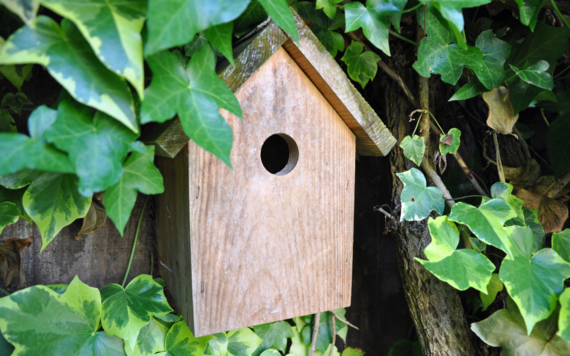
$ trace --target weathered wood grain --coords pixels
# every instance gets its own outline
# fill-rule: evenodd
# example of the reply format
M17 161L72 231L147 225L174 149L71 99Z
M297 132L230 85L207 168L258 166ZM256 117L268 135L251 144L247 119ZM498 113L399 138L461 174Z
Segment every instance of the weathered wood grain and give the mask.
M162 276L177 290L173 296L182 311L194 302L193 322L188 322L198 336L344 307L350 305L352 262L354 198L355 137L328 102L283 49L279 49L236 93L244 112L244 120L223 112L234 133L234 141L231 157L233 170L190 140L187 157L184 150L174 161L165 159L159 163L165 177L177 176L171 183L166 177L166 194L159 197L158 228L161 261L171 261L161 268ZM294 169L286 175L273 175L265 169L260 158L261 147L267 138L278 133L289 135L298 145L299 159ZM171 222L166 221L164 204L179 204L170 208ZM183 294L184 288L191 275L192 296ZM178 183L188 174L188 191ZM190 216L180 216L186 210Z
M155 154L163 157L174 158L187 143L188 139L181 126L180 121L177 116L174 120L163 123L150 123L144 126L142 135L140 139L142 141L147 145L155 145Z
M356 136L356 154L364 156L386 156L394 145L396 141L379 117L352 84L342 69L300 17L293 10L299 34L300 46L296 45L290 38L283 46L295 61L332 105Z

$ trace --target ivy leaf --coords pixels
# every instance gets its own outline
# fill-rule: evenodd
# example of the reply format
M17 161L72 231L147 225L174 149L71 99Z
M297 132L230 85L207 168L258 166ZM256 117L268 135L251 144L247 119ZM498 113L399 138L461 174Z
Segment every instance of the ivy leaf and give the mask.
M477 95L486 90L485 86L477 79L473 79L458 90L448 101L463 100L469 99Z
M155 354L158 356L178 356L199 355L203 354L209 337L196 338L189 329L184 321L179 321L173 325L166 335L165 344L166 348L166 352Z
M103 355L117 356L124 355L123 346L123 341L102 331L97 332L100 326L101 308L101 297L99 291L82 283L76 276L63 294L59 294L45 286L34 286L17 292L7 297L0 299L0 329L3 335L15 348L14 354L25 356L70 354L90 356ZM35 336L30 337L31 333Z
M227 332L228 344L227 349L229 355L238 356L250 356L258 348L262 341L251 329L247 328L235 330Z
M400 22L402 14L407 3L407 0L369 0L368 7L374 10L379 17L386 17L393 25L396 30L400 33Z
M278 351L274 349L268 349L262 353L261 356L281 356L282 354Z
M565 260L565 261L570 263L570 229L566 229L561 232L557 233L553 233L552 238L552 249L557 252L559 256Z
M345 32L354 31L362 27L363 32L367 39L386 54L390 57L389 38L389 29L390 25L387 18L379 15L374 9L374 0L367 0L367 7L358 2L352 2L345 5L345 11L346 27Z
M0 356L8 356L12 355L15 348L14 347L14 346L9 343L3 336L1 332L0 333Z
M552 249L544 249L532 256L534 241L532 231L527 227L512 226L505 229L512 231L511 255L503 260L499 275L509 294L518 306L523 317L529 334L537 322L546 319L555 310L557 297L562 291L564 287L563 281L570 276L570 263L565 261Z
M484 311L493 303L496 298L496 296L499 292L503 290L503 284L499 277L499 274L493 273L489 282L486 288L486 293L480 291L480 297L483 303L483 307L482 311Z
M414 135L411 138L409 135L404 138L400 144L400 146L403 150L404 155L409 159L413 161L419 167L424 157L425 146L425 142L424 137L419 137L418 135Z
M534 209L523 209L524 220L517 217L506 222L504 226L528 226L532 230L534 238L534 244L533 253L537 252L543 248L545 244L545 233L543 228L538 219L538 211ZM561 252L557 251L559 254Z
M113 221L119 232L123 235L124 229L129 219L137 198L137 190L144 194L159 194L164 192L164 188L162 175L153 163L154 155L154 146L145 146L145 153L133 152L123 166L123 172L118 182L108 188L105 193L105 210L110 219Z
M36 16L39 6L39 2L35 0L0 0L0 4L4 5L8 9L15 14L19 16L22 21L27 24L34 20Z
M135 346L133 350L130 349L130 345L126 342L125 346L125 350L127 350L127 355L147 356L151 356L157 353L165 350L165 341L166 335L169 329L164 325L153 317L150 322L150 323L142 327L135 342Z
M444 203L443 194L439 188L435 187L426 187L426 180L423 174L417 168L413 168L408 171L396 174L404 184L404 188L401 194L402 209L400 221L419 221L425 218L434 210L443 215Z
M18 208L15 203L9 202L2 202L0 205L0 235L6 225L10 225L15 223L19 220L20 216L20 212Z
M546 0L515 0L519 8L520 21L523 24L530 27L531 31L534 31L537 20L538 15L544 4Z
M71 174L43 173L41 176L37 177L25 192L23 198L23 205L27 214L31 217L38 227L40 231L42 239L42 251L64 227L70 224L76 219L84 217L88 212L91 202L91 197L85 198L78 194L77 177Z
M207 28L231 21L237 18L246 8L251 0L216 0L212 1L194 0L150 0L148 7L148 19L147 23L148 31L148 40L145 45L144 52L147 57L164 49L182 45L191 41L196 34L207 29Z
M523 201L514 195L512 194L513 188L511 184L500 182L496 182L491 188L491 197L500 199L507 203L516 214L518 218L524 221L525 217L522 207L523 205Z
M558 312L555 312L546 320L539 322L532 331L532 333L527 333L525 325L517 306L508 298L508 309L501 309L483 321L472 324L471 328L483 341L489 345L503 348L502 353L504 355L528 356L543 355L561 356L570 354L570 344L566 342L561 338L555 335L556 331L556 323L558 316Z
M327 16L332 19L334 18L337 12L337 8L335 4L341 3L344 0L317 0L316 3L316 9L322 9Z
M73 173L75 171L66 154L60 151L50 144L46 143L43 136L45 130L56 120L57 112L44 106L40 106L35 110L31 114L28 121L28 126L31 137L18 133L0 133L0 175L4 175L17 172L25 168L36 169L47 171L66 173Z
M11 93L6 93L2 99L2 103L1 104L2 108L8 107L18 114L21 114L21 110L24 106L29 105L33 105L33 104L22 91L15 94Z
M456 250L459 243L459 232L455 224L449 221L447 216L441 216L435 219L428 218L428 227L433 241L428 245L424 251L429 261L414 258L420 263L429 271L439 279L449 284L453 287L459 290L465 290L472 287L482 292L486 292L486 287L488 284L495 267L485 256L470 249L462 249Z
M441 135L440 139L439 148L441 155L450 154L455 154L460 146L460 141L461 131L455 128L449 130L448 135ZM451 136L451 143L447 144L442 143L443 140L448 140Z
M258 0L258 1L266 12L271 18L274 23L275 23L289 34L294 39L297 44L299 44L299 41L297 29L294 17L290 10L286 0Z
M99 1L95 0L79 1L51 0L40 0L41 4L63 17L72 21L81 32L97 56L106 67L125 78L133 85L142 100L144 89L144 81L141 30L143 26L147 10L147 0L133 0L126 2L119 0Z
M267 19L268 15L261 5L257 0L251 0L245 11L234 21L234 35L239 38L246 34L250 32L260 23ZM297 12L296 4L298 4L295 0L291 5Z
M353 41L349 47L345 51L345 55L340 59L347 64L349 76L354 80L360 83L363 89L368 82L368 81L374 78L377 72L377 62L382 59L376 54L370 51L363 52L362 54L363 46L360 42Z
M311 29L330 54L334 57L337 55L338 51L344 51L344 39L341 34L334 31L344 25L344 17L342 12L337 12L334 18L330 19L321 11L316 10L313 3L305 2L301 2L299 5L299 15L303 18L313 22Z
M502 250L507 253L510 253L507 233L502 225L508 220L517 216L515 212L509 205L500 199L494 198L482 204L477 208L471 205L461 202L454 205L449 216L449 220L468 226L475 236L487 244L492 245Z
M8 40L0 53L0 64L37 63L47 67L50 74L68 91L70 95L83 104L93 107L115 118L134 132L138 132L133 103L127 84L124 80L104 67L94 54L73 23L63 19L61 28L51 17L39 16L36 20L15 32Z
M190 57L191 57L203 47L207 44L208 44L208 41L205 36L203 32L198 34L190 41L190 42L184 45L184 52L185 56Z
M231 167L230 154L233 138L232 129L218 112L221 107L242 118L242 113L239 103L233 94L217 76L215 72L215 58L214 53L210 46L205 46L192 57L185 69L182 64L175 55L167 51L161 52L147 58L154 75L151 85L146 89L146 99L142 102L141 113L141 123L147 123L152 121L163 122L171 118L178 112L184 132L201 147L215 155Z
M133 349L140 330L151 321L151 314L166 314L172 311L164 295L163 287L154 281L150 275L139 275L130 282L125 289L117 284L109 284L101 289L101 294L103 302L102 307L102 315L101 322L105 331L111 335L115 335L125 340Z
M482 65L480 69L473 70L480 82L489 90L499 87L504 80L506 80L506 76L504 68L504 64L511 51L511 46L509 43L496 38L492 30L485 30L476 38L476 46L483 52Z
M9 202L14 203L17 207L19 212L19 216L27 221L31 224L31 220L25 211L22 199L26 189L7 189L0 185L0 203Z
M227 354L227 349L228 341L227 337L225 333L219 333L212 335L214 338L209 340L204 354L209 355L223 355Z
M233 22L226 23L211 27L204 31L204 37L217 49L225 56L232 65L234 65L233 51L232 42ZM188 51L186 51L186 55L188 55ZM199 50L203 46L200 46ZM198 51L196 50L194 53Z
M512 65L510 65L514 72L524 81L528 83L543 89L552 90L554 87L554 83L551 75L547 72L549 65L547 61L541 60L530 66L529 66L521 70Z
M253 356L259 356L262 352L271 348L284 352L287 345L287 339L294 336L288 323L284 321L276 322L255 326L253 328L256 334L263 340L259 347L254 351Z
M23 188L31 184L35 180L39 177L45 173L37 170L28 169L24 169L16 173L0 176L0 185L5 187L9 189L18 189Z
M31 71L33 67L33 64L27 64L23 65L0 65L0 74L4 76L7 79L20 91L22 86L24 82L30 75ZM5 42L4 38L0 37L0 53L4 46ZM2 1L0 0L0 4Z
M557 335L566 341L570 343L570 288L566 288L562 294L560 295L559 300L561 306L559 318L558 323L558 331Z
M121 163L122 158L126 155L132 143L136 139L137 135L102 112L98 112L93 116L88 108L77 105L70 101L66 100L60 103L56 121L48 128L44 134L47 140L53 143L60 149L69 153L69 158L74 165L79 179L79 192L85 197L89 197L95 192L102 191L119 180L122 172Z

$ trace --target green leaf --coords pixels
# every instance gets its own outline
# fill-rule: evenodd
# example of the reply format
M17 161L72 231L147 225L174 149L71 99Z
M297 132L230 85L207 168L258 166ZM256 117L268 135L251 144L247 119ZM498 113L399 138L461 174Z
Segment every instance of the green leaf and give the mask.
M520 70L511 64L510 66L513 70L522 80L528 83L543 89L552 90L554 87L554 83L551 75L547 72L549 65L547 61L541 60L530 66Z
M428 245L424 251L429 261L414 258L420 263L429 271L439 279L449 284L453 287L459 290L465 290L472 287L482 292L486 292L486 287L488 284L495 267L485 256L470 249L462 249L456 250L459 243L459 232L456 226L453 222L448 221L447 216L441 216L435 219L429 218L428 223L429 230L433 241Z
M9 202L14 203L18 209L20 217L31 223L31 219L27 214L23 206L23 196L26 189L7 189L0 185L0 203Z
M404 155L409 159L413 161L419 167L424 157L425 146L425 142L424 137L420 137L417 135L410 137L409 135L404 138L400 144L400 146L403 150Z
M4 132L15 133L17 132L17 129L15 121L13 117L9 114L7 110L1 110L0 108L0 133Z
M468 226L475 236L487 244L497 247L507 253L510 253L508 237L503 225L506 221L517 216L514 210L506 203L500 199L491 199L477 208L471 205L461 202L454 205L449 216L449 220Z
M0 175L5 175L10 173L14 173L26 168L65 173L72 173L75 171L66 154L60 151L50 144L46 143L43 136L45 130L55 121L57 112L44 106L40 106L31 113L28 124L31 137L18 133L0 133Z
M125 289L117 284L109 284L101 289L101 294L103 302L102 307L102 316L101 320L104 330L111 335L115 335L123 339L133 348L140 330L151 321L151 314L166 314L172 311L164 295L163 288L148 275L139 275L130 282Z
M564 172L570 168L570 140L567 135L570 131L570 114L566 113L559 116L549 125L546 142L548 157L553 169L555 177L560 177Z
M377 72L377 62L382 59L376 54L370 51L363 52L362 54L363 46L360 42L353 41L350 46L346 48L345 55L340 59L347 64L349 76L354 80L360 83L363 89L368 82L368 81L374 78Z
M492 30L485 30L476 38L476 45L483 53L482 65L480 69L473 70L480 82L489 90L501 86L502 82L506 80L506 76L504 68L504 64L511 51L511 44L496 38Z
M23 65L0 65L0 74L4 76L7 79L20 91L22 86L24 82L30 75L31 71L33 67L33 64L27 64ZM0 35L0 53L4 47L5 41ZM0 0L0 4L2 1Z
M530 27L531 31L534 31L537 20L538 15L544 4L546 0L515 0L519 8L520 21L523 24Z
M361 27L364 34L369 41L390 57L389 38L389 29L390 25L387 18L377 14L373 7L375 1L367 0L367 7L358 2L352 2L345 5L345 17L346 25L345 32L349 32L354 31Z
M524 219L516 218L509 220L505 223L505 226L528 226L532 230L534 238L534 244L533 253L537 252L543 248L545 244L545 235L544 230L538 219L538 214L537 210L531 209L523 209Z
M2 202L0 205L0 234L5 226L10 225L15 223L19 220L20 216L20 212L18 208L15 203L9 202Z
M507 203L516 214L518 218L524 221L525 217L522 207L524 202L513 194L512 195L513 187L511 184L500 182L496 182L491 188L491 197L500 199Z
M557 252L558 255L566 261L570 263L570 229L566 229L559 233L553 233L552 238L552 249Z
M566 90L562 91L558 91L555 95L556 100L552 100L552 102L541 102L538 106L546 109L552 112L558 113L561 116L566 116L566 114L570 113L570 90Z
M480 297L483 303L483 307L482 311L485 311L494 301L498 293L503 290L503 284L499 277L499 274L493 273L489 282L486 288L486 293L482 291L480 293Z
M215 338L209 340L204 354L209 355L227 355L227 350L228 340L225 333L218 333L218 334L211 335Z
M566 341L570 343L570 288L566 288L562 294L560 295L559 300L561 306L559 318L558 323L558 331L557 335Z
M502 263L499 275L509 294L518 306L524 319L529 334L536 323L547 318L555 309L558 295L562 292L565 279L570 277L570 263L566 262L553 249L544 249L532 256L534 244L532 232L528 227L524 228L515 226L506 229L514 229L514 236L515 243L511 250L513 256L505 258Z
M316 3L316 9L322 9L327 16L332 19L334 18L337 12L337 8L335 4L341 3L344 0L317 0Z
M289 9L289 7L286 0L258 0L268 15L271 17L272 21L288 33L294 40L299 45L299 39L296 25L295 20L292 13Z
M69 285L65 284L54 284L50 285L46 285L46 287L47 287L55 292L60 295L64 293L68 289Z
M77 105L70 101L65 100L59 104L56 122L45 131L45 137L60 149L69 153L69 158L74 165L79 179L79 192L86 197L91 196L95 192L102 191L119 180L122 172L121 161L126 154L137 136L131 131L104 113L98 112L93 116L88 108Z
M250 356L258 348L262 341L251 329L247 328L235 330L227 332L228 344L227 348L229 355L236 356Z
M268 349L262 353L261 356L282 356L282 354L278 351L274 349Z
M239 103L233 94L217 76L215 72L215 59L213 51L210 46L205 46L192 57L185 69L175 55L167 51L161 52L148 58L148 62L154 74L152 83L146 90L146 98L141 107L141 122L163 122L172 118L177 112L185 133L200 146L215 155L230 166L230 152L233 139L233 135L230 127L219 113L221 107L242 118L242 113Z
M412 168L408 171L396 174L404 184L404 188L401 194L402 209L400 221L418 221L422 220L428 216L433 209L443 215L444 203L443 194L439 188L435 187L426 187L426 180L423 174L417 168Z
M534 99L542 90L541 88L528 83L523 80L518 76L514 75L517 77L509 85L509 97L514 110L514 115L527 108L531 104Z
M477 95L486 90L485 86L477 79L475 78L469 82L459 89L448 101L463 100L469 99Z
M503 348L501 355L531 356L540 355L562 356L570 354L570 344L565 341L556 335L556 328L558 312L554 312L548 319L538 323L528 336L527 331L523 320L517 306L510 300L508 300L508 309L502 309L496 312L490 317L480 322L471 324L471 328L483 341L489 345Z
M100 326L101 308L101 299L98 289L87 286L75 277L65 292L61 296L46 286L34 286L17 292L9 296L0 299L0 329L4 337L15 346L14 355L28 356L47 355L80 355L91 356L106 355L113 356L124 355L122 340L107 334L103 331L97 332Z
M16 173L7 175L0 176L0 185L5 187L9 189L19 189L30 185L33 181L39 177L44 174L44 172L28 169L24 169Z
M211 27L205 30L204 33L205 38L217 49L225 56L232 65L234 65L233 51L232 42L233 22L226 23Z
M196 34L211 27L234 20L245 10L251 0L215 0L211 1L195 0L150 0L148 7L148 19L147 23L148 35L148 39L144 49L145 57L165 49L182 45L191 41Z
M145 146L145 153L133 152L123 166L123 172L118 182L108 188L105 193L105 210L110 219L113 221L119 232L123 235L124 229L130 217L131 213L136 201L137 191L147 195L154 194L159 194L164 192L164 188L162 175L153 163L154 155L154 146Z
M35 19L39 6L39 2L35 0L0 0L0 4L4 5L8 9L12 12L20 17L24 23L29 23Z
M208 41L203 33L199 33L188 43L184 45L184 52L185 56L190 57L191 57L203 47L207 44L208 44Z
M253 328L256 334L263 340L259 347L254 351L253 356L259 356L262 352L271 348L284 352L287 345L287 339L293 337L290 325L286 321L281 321L255 326Z
M61 28L52 18L41 15L27 26L21 28L10 37L0 53L0 64L37 63L47 67L50 74L78 101L106 113L121 122L134 132L139 132L135 118L133 101L126 82L121 78L104 67L94 54L89 45L72 23L63 19Z
M208 340L212 337L207 337L195 338L191 331L187 326L184 321L179 321L173 325L171 329L167 333L165 342L166 352L156 354L156 356L178 356L199 355L203 355Z
M141 328L135 343L135 347L131 351L129 343L124 344L127 351L127 355L146 356L151 356L159 352L165 351L165 341L166 335L169 329L153 317L149 323Z
M448 131L447 135L441 135L440 138L439 148L441 155L450 154L455 154L457 151L460 145L460 141L461 131L455 128L453 128ZM451 144L443 144L440 142L449 137L450 135L452 138Z
M269 17L261 5L257 0L251 0L245 11L234 21L234 35L239 38L255 29L256 26L261 23Z
M369 0L366 7L373 9L379 17L386 17L393 25L396 30L400 33L400 22L403 11L407 3L407 0Z
M18 114L21 114L21 110L24 106L29 105L33 105L33 104L22 91L15 94L11 93L6 93L2 99L2 103L1 104L2 108L8 107Z
M337 55L338 51L344 51L344 39L341 34L333 31L344 25L344 17L342 12L337 12L334 18L330 19L321 11L316 10L313 3L305 2L301 2L299 5L299 15L303 18L313 22L311 29L330 54L334 57Z
M36 178L23 195L23 204L27 214L31 217L38 227L40 231L42 239L42 251L64 227L70 224L75 220L83 217L87 214L91 201L91 197L87 198L82 197L78 192L77 180L76 175L51 173L44 173L40 177Z
M15 349L13 345L10 344L3 336L1 332L0 333L0 356L11 356L14 350Z

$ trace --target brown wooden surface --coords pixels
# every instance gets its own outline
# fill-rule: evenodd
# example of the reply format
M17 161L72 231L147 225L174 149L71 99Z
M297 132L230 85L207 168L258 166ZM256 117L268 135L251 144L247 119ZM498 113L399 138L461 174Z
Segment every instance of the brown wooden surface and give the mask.
M125 229L123 238L108 218L102 228L92 234L83 236L83 241L78 241L74 238L81 228L82 218L62 230L41 254L41 236L37 227L31 225L21 218L16 224L5 227L0 237L0 243L12 237L25 238L33 235L34 240L32 246L21 254L26 275L29 285L40 284L49 284L70 283L76 274L85 283L91 286L99 288L109 283L122 283L127 266L138 221L144 201L145 196L139 196L131 217ZM147 206L129 276L127 282L139 274L148 274L150 270L150 259L151 237L154 233L150 216L151 209ZM12 288L16 285L13 281Z
M180 192L179 199L190 196L190 230L191 250L185 261L171 262L172 274L191 273L187 266L191 264L195 335L204 335L344 307L350 305L351 286L354 196L355 137L339 116L284 50L280 48L236 93L244 112L244 119L240 120L231 114L223 113L234 131L234 142L231 156L233 170L190 141L188 151L189 171L189 192ZM270 174L261 164L260 149L267 138L276 133L285 133L295 140L299 149L299 161L291 173L282 176ZM173 231L164 237L159 222L159 240L176 236ZM187 251L183 241L179 241L177 247ZM179 238L186 241L189 237L182 233ZM170 272L161 266L162 276Z

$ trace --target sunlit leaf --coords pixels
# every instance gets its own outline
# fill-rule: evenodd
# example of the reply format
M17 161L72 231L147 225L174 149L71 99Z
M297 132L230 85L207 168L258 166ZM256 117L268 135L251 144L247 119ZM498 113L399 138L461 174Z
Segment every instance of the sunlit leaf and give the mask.
M39 6L39 2L35 0L0 0L0 4L1 4L20 17L24 23L28 23L35 19Z
M545 235L544 230L538 219L538 214L537 210L531 209L523 209L524 220L519 218L519 217L509 220L505 223L505 226L528 226L532 230L534 238L534 247L533 252L537 252L543 248L545 244Z
M448 133L440 136L439 148L441 155L450 154L455 154L459 148L461 140L460 141L461 132L458 128L453 128L448 131ZM448 143L449 142L441 143L445 140L449 140L452 142Z
M400 146L403 150L404 155L409 159L413 161L416 165L420 166L424 156L425 146L425 142L424 138L417 135L410 137L409 135L404 138L400 144Z
M518 69L516 66L510 65L514 72L524 81L528 83L543 89L552 90L554 87L554 83L551 75L547 71L549 68L549 63L543 60L540 60L534 64L523 69Z
M378 15L374 8L374 1L368 0L366 7L361 3L355 1L345 5L345 10L346 32L354 31L361 28L367 39L375 46L381 50L386 54L390 56L389 37L389 31L390 23L386 17Z
M262 342L252 355L257 356L266 350L272 348L284 352L287 345L287 339L293 337L290 325L284 321L277 322L274 322L253 327L256 334L263 340Z
M340 3L344 0L317 0L316 3L316 9L322 9L327 16L332 19L334 18L337 12L337 9L336 4Z
M166 351L162 353L158 353L157 356L178 356L199 355L203 354L208 341L212 337L206 337L196 338L188 328L184 321L176 322L167 333L165 343Z
M142 327L136 340L134 349L131 349L128 343L125 344L125 348L128 356L151 356L157 353L165 350L165 341L166 335L169 329L152 316L150 323Z
M354 80L360 83L363 89L367 83L376 76L377 70L377 62L381 60L379 56L373 52L369 51L362 53L363 49L363 45L359 42L353 41L350 46L346 48L345 53L341 60L347 64L349 76Z
M483 307L482 311L485 311L494 301L498 292L502 291L504 286L497 273L493 273L489 282L486 288L486 292L480 292L480 298L483 303Z
M566 229L558 233L553 233L552 238L552 249L556 251L560 257L564 259L565 261L570 263L570 229Z
M570 288L566 288L562 294L560 295L559 300L561 306L559 318L558 323L558 331L557 335L566 341L570 343Z
M426 180L422 172L417 169L413 168L408 171L396 174L404 184L404 188L401 194L402 209L400 221L417 221L422 220L428 216L433 209L442 215L444 206L443 193L438 187L426 187Z

